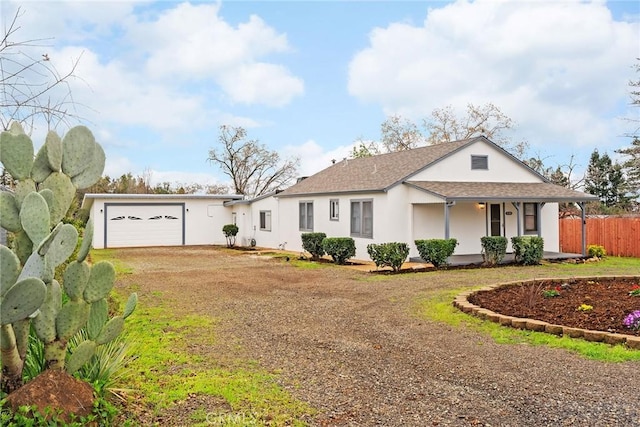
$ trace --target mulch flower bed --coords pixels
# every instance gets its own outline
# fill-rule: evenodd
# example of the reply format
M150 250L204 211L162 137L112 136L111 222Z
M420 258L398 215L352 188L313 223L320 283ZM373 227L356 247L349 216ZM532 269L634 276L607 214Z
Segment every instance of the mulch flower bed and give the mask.
M474 293L467 299L471 303L504 315L539 320L554 324L577 328L640 336L640 331L625 326L636 311L640 310L640 296L634 294L640 286L640 278L573 279L563 281L542 280L520 285L507 285L489 291L485 290Z

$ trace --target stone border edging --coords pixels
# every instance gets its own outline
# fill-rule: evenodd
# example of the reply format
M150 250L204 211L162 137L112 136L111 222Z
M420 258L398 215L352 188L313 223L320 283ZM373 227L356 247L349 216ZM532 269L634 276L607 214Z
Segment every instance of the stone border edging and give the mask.
M581 338L593 342L604 342L608 344L624 344L630 349L640 350L640 336L622 334L568 327L533 319L508 316L483 308L468 301L468 297L480 291L489 291L500 287L521 285L543 281L548 281L560 283L570 279L593 280L628 278L640 279L640 277L632 275L625 276L605 276L561 278L542 278L501 283L487 286L473 291L466 291L456 296L453 302L453 306L465 313L473 315L483 320L488 320L501 325L515 328L548 333L560 336L566 335L572 338Z

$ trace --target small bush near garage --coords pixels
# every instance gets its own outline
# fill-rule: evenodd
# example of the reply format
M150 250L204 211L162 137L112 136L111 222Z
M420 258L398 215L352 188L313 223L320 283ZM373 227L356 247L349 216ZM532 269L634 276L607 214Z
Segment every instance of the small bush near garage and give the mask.
M324 255L325 253L322 242L326 238L326 234L322 232L313 232L309 233L301 233L302 244L303 250L311 254L312 259L318 259Z
M415 243L421 258L426 261L431 263L437 268L443 265L446 265L447 258L453 254L458 243L456 238L452 238L448 239L436 239L416 240Z
M233 224L227 224L225 225L224 225L222 230L227 242L227 247L231 247L235 246L236 241L236 237L239 231L239 229L237 225Z
M514 250L515 261L520 264L527 265L539 265L543 257L544 242L542 237L534 236L517 236L511 238L512 245Z
M508 240L506 237L500 236L485 236L481 238L482 253L484 262L487 265L493 266L501 262L505 258Z
M325 238L322 242L322 246L325 252L332 257L335 264L345 264L346 260L354 256L356 252L355 243L354 239L349 237L335 237L333 238Z
M409 252L409 248L406 243L394 242L389 243L377 244L371 244L367 245L367 251L370 257L376 265L377 268L386 267L391 267L394 272L398 272L406 259L407 259Z

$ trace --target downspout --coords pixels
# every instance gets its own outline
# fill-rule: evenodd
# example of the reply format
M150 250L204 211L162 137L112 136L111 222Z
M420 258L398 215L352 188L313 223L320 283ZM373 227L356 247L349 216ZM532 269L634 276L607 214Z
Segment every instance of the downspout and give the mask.
M581 233L582 253L582 257L586 257L587 253L586 244L586 221L585 206L585 202L578 202L578 204L581 210L581 222L582 220L581 229Z

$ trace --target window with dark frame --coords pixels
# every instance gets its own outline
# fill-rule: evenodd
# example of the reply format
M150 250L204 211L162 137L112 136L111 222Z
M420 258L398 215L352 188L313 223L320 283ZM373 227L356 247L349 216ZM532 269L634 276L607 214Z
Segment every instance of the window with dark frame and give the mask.
M261 211L259 212L260 222L260 230L265 231L271 231L271 211Z
M524 203L523 206L524 224L524 228L525 232L529 232L530 233L538 231L538 214L537 203Z
M337 199L330 199L329 203L330 203L329 209L330 213L329 218L332 221L338 221L339 219L339 200Z
M313 201L304 201L299 203L299 227L300 231L313 232Z
M487 170L488 168L488 156L486 155L471 155L471 169L474 170Z
M373 201L370 199L366 200L355 200L351 201L351 226L350 233L352 237L373 238Z

